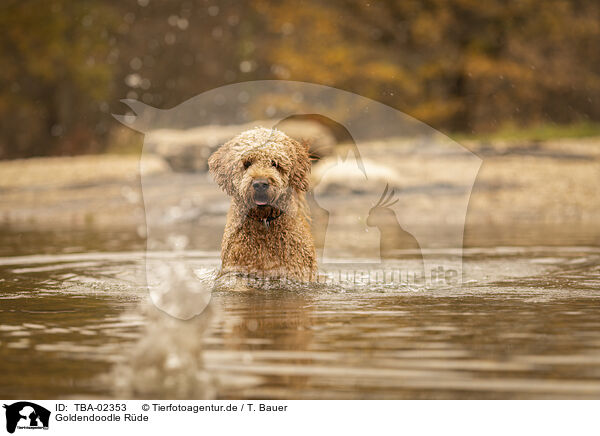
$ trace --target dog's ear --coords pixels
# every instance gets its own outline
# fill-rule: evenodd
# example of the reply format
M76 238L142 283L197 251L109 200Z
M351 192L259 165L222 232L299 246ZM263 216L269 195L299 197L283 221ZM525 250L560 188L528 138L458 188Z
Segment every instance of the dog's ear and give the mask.
M308 191L310 187L309 175L311 168L311 162L309 156L309 148L308 144L298 142L292 139L296 152L296 161L293 165L292 172L290 176L290 185L299 191Z
M234 172L233 163L234 161L231 157L230 143L227 143L223 145L212 154L208 160L209 171L215 181L228 195L233 196L234 194L234 188L232 180L233 170Z

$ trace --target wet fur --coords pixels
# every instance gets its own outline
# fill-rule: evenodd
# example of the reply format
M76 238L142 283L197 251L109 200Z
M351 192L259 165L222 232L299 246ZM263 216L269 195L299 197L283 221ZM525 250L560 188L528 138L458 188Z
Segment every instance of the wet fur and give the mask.
M310 229L308 208L305 199L305 193L309 188L310 161L307 146L296 141L276 129L256 128L242 133L219 148L209 159L209 170L216 182L232 199L222 242L222 273L236 272L270 278L277 277L305 281L316 280L317 267L315 247ZM270 205L257 207L253 197L252 182L258 179L267 179L270 185Z

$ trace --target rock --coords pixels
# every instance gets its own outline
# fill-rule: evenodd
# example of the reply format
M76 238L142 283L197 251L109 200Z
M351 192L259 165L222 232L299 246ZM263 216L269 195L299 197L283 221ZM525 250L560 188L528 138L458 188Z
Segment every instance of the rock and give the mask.
M160 129L147 132L144 142L144 153L157 154L166 160L174 171L185 172L205 172L208 168L207 159L217 148L241 132L257 126L272 127L273 121L266 120L240 125L211 125L182 130L172 129ZM320 158L331 153L335 144L335 138L325 127L316 122L310 121L290 121L281 122L277 128L295 139L308 142L311 147L311 153Z
M306 120L287 120L278 124L277 128L285 133L289 136L299 141L305 141L309 144L311 157L319 159L328 156L332 154L337 141L328 128L318 122Z
M369 159L361 159L364 166L364 173L360 168L356 160L350 157L344 160L336 156L331 156L321 160L313 166L312 173L314 190L316 195L344 195L360 193L367 193L380 192L384 186L396 187L402 185L396 169L373 161Z

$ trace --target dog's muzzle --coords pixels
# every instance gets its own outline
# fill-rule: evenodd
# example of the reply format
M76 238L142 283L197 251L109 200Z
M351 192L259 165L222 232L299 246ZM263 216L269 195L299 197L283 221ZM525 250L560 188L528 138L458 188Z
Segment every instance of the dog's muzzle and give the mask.
M252 182L252 187L254 191L254 201L256 205L261 206L267 205L269 202L269 196L268 192L270 185L267 179L257 179Z

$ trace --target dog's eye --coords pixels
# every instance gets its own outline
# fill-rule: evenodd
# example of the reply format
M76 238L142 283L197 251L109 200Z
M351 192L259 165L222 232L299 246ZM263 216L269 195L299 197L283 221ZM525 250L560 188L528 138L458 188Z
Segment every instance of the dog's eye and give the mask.
M244 168L247 169L251 166L251 162L249 161L244 161L243 164Z
M271 165L276 168L279 169L279 164L277 162L273 161L271 161Z

